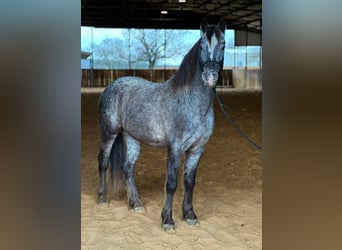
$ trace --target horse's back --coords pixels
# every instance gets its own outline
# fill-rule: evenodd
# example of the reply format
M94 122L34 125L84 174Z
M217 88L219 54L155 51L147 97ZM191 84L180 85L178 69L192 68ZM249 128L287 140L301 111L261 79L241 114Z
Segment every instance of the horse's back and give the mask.
M143 78L130 76L125 76L116 79L108 85L102 94L101 94L99 102L106 106L113 105L113 102L122 102L124 98L129 98L136 93L146 91L146 89L153 90L155 84Z

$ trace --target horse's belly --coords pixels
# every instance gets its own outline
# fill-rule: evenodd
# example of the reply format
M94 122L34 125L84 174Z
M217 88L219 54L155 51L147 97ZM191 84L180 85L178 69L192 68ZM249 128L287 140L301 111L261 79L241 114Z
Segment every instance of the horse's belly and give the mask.
M143 143L153 146L165 146L166 144L165 133L162 127L158 122L154 122L151 119L138 122L137 121L133 123L131 122L126 123L123 127L124 131L130 135L135 139Z
M145 130L145 133L138 135L136 135L136 138L140 141L151 146L166 146L166 142L165 137L162 133L157 133L155 130L154 132L152 131L146 132Z
M147 132L141 133L131 133L133 132L129 133L133 138L143 143L147 144L151 146L159 146L161 147L166 146L165 137L162 136L162 135L146 133Z

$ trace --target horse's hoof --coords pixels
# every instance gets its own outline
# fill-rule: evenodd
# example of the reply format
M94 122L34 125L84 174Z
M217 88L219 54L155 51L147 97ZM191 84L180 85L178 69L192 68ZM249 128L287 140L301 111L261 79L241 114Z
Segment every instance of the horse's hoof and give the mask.
M136 212L144 212L145 210L146 209L142 206L136 206L138 207L134 207L133 210Z
M128 208L134 210L136 212L141 212L145 211L145 209L142 202L141 203L140 199L138 199L134 201L133 201L129 199L129 204Z
M99 197L98 198L98 205L101 206L106 205L107 204L106 199L105 197L101 196Z
M185 222L189 225L199 225L199 221L196 219L186 219Z
M162 224L162 229L167 232L170 233L174 233L175 231L175 225L173 224Z
M107 202L105 201L98 201L98 206L103 206L107 205Z

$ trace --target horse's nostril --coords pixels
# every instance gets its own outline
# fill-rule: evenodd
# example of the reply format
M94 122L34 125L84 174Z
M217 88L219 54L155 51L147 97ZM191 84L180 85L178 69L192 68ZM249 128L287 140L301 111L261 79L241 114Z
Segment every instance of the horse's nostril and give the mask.
M208 77L215 79L213 80L217 80L218 78L218 73L214 71L209 71L205 72L202 72L202 78L205 79L210 78Z
M212 74L215 81L218 79L218 73L217 72L213 72Z

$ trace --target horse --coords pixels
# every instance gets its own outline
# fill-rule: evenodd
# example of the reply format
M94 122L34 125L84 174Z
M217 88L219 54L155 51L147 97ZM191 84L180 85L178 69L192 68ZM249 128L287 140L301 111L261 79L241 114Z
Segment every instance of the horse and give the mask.
M176 229L172 214L173 197L177 187L177 175L182 156L185 154L183 181L184 194L182 206L183 221L192 226L200 223L194 211L192 202L197 168L206 144L214 130L214 120L213 103L214 93L213 89L223 68L225 41L224 35L226 27L224 19L220 19L218 25L209 25L204 17L200 25L200 38L193 46L184 57L177 72L169 79L162 83L154 83L139 77L126 76L118 78L108 85L100 96L98 106L98 113L100 136L100 148L98 156L100 181L98 195L98 205L106 204L106 174L108 165L114 191L121 191L126 189L128 198L129 208L137 211L145 209L139 197L134 177L135 165L140 153L141 143L167 148L167 159L166 198L161 214L162 222L161 226L163 230L167 231Z

